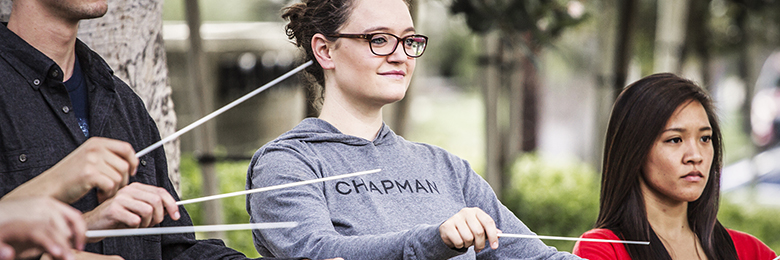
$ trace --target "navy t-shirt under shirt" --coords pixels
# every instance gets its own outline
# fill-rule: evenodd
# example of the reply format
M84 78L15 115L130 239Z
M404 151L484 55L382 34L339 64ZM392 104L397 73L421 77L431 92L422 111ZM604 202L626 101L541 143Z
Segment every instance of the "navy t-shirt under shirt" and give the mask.
M77 57L76 56L72 76L66 81L64 83L68 91L71 101L73 110L77 118L79 126L86 137L89 137L89 131L88 120L89 116L88 103L88 93L83 74Z

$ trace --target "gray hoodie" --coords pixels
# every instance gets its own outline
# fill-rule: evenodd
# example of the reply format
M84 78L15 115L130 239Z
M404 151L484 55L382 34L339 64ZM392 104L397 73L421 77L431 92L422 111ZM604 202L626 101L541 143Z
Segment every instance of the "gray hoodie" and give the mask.
M305 256L314 259L341 257L348 259L476 259L580 259L570 254L559 252L535 239L500 238L498 250L487 248L476 255L472 247L467 250L456 250L445 246L437 230L442 223L465 207L479 207L495 220L498 228L505 233L534 234L499 201L488 184L472 170L467 162L435 146L407 141L394 133L384 124L374 141L343 134L327 122L319 119L307 118L293 129L260 148L254 155L247 175L247 189L257 188L380 168L378 173L279 190L248 195L246 206L252 222L296 221L300 225L291 229L253 231L255 245L259 253L265 256Z

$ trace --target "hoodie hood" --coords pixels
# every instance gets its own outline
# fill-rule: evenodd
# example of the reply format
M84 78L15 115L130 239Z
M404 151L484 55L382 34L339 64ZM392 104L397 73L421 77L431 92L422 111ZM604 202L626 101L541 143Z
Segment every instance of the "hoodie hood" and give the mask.
M393 143L398 137L384 122L376 138L372 141L359 137L345 134L341 132L334 126L326 121L316 118L306 118L294 128L277 138L274 142L289 140L308 142L335 142L350 145L360 146L372 144L376 146Z

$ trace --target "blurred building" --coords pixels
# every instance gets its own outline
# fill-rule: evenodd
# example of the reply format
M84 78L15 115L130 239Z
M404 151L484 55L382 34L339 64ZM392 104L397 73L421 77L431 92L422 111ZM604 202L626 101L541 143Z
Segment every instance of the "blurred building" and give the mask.
M285 73L300 63L297 48L287 38L282 23L266 22L253 22L251 23L206 23L202 25L201 32L206 60L204 65L208 73L204 86L213 90L215 110L227 104ZM217 156L245 157L250 156L262 145L295 126L304 117L305 103L300 77L294 76L263 92L215 118L216 141L218 149ZM187 25L183 23L166 23L163 30L172 95L178 117L178 130L197 120L193 112L192 92L187 76L188 50L189 46ZM181 152L192 152L197 141L192 133L181 136Z

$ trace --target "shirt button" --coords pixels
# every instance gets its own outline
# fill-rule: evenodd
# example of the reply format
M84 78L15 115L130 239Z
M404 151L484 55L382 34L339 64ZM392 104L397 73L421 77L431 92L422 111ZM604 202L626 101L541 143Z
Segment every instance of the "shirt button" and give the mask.
M34 79L33 82L34 85L37 86L41 84L39 83L41 83L39 79Z
M70 108L67 106L63 106L62 109L63 112L67 114L68 112L69 114Z
M23 163L27 161L27 157L26 154L21 154L18 159L19 159L19 161Z
M147 164L148 163L144 160L141 160L140 162L142 166L146 166Z
M51 77L55 77L55 79L58 75L58 69L57 71L56 69L51 72Z

